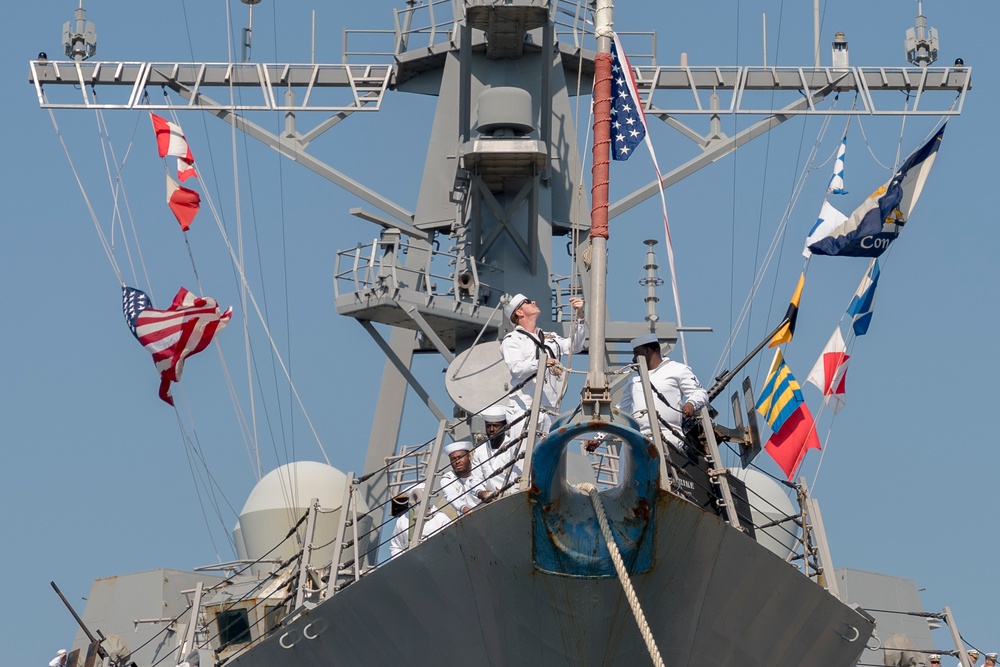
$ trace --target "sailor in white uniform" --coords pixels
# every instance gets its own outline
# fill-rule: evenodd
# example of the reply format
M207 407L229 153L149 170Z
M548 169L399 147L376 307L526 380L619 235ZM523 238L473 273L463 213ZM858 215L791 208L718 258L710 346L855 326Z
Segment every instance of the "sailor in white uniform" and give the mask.
M410 523L410 519L408 511L410 506L409 501L409 495L408 491L404 491L391 499L390 512L392 517L396 517L393 528L393 533L389 544L391 559L407 549L409 543L408 534Z
M504 480L513 481L521 477L521 464L520 460L512 466L509 473L504 467L511 459L515 452L514 447L500 453L501 448L508 440L504 429L507 425L505 404L488 406L478 414L484 418L487 439L474 450L472 456L473 469L479 471L484 480L484 488L491 493L490 500L504 485Z
M410 487L407 491L393 499L392 512L397 518L394 525L393 535L390 541L390 559L395 557L408 549L411 538L416 526L416 514L424 487L423 482ZM429 503L427 513L421 533L422 539L426 539L450 523L449 517L438 509L433 503Z
M972 649L967 651L967 653L973 666L978 662L979 657L979 653L976 649ZM956 667L963 667L960 659Z
M459 516L470 511L480 504L482 500L479 494L487 495L482 475L479 471L473 469L471 459L471 443L467 441L459 441L446 446L444 450L449 459L452 469L441 476L440 487L444 493L448 503L453 507Z
M708 394L690 368L684 364L662 356L659 342L654 332L634 338L630 343L636 361L640 355L645 357L649 370L650 382L654 390L654 401L659 418L677 429L662 428L664 437L678 449L683 441L678 435L684 417L692 417L709 402ZM637 420L645 433L651 432L649 417L641 381L638 373L634 372L627 381L618 407L620 411L630 414Z
M513 387L525 382L523 386L512 394L506 410L507 422L511 424L510 439L517 439L523 432L527 418L515 424L516 419L531 409L535 388L535 377L543 349L548 357L542 393L542 408L556 409L560 399L560 379L565 372L559 361L561 355L581 353L585 340L584 301L578 297L572 297L568 300L575 311L572 338L566 338L550 332L543 332L536 324L541 311L535 301L529 299L522 294L515 294L504 309L504 315L517 327L504 337L501 343L502 357L511 374L511 383ZM543 411L539 416L538 429L539 433L548 433L551 425L551 416Z

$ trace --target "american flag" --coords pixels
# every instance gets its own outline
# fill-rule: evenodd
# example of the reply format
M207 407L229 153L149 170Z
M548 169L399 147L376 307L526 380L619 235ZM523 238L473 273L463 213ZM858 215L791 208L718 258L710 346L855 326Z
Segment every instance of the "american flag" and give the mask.
M611 114L613 159L622 161L627 160L635 148L646 137L646 125L644 115L641 108L632 70L616 33L613 38L611 47L612 63L612 84L611 88L612 102Z
M140 290L123 286L123 314L132 333L153 356L154 363L161 376L159 397L173 406L173 400L169 393L170 383L180 381L185 359L205 349L217 333L227 325L232 316L232 307L221 313L215 299L207 297L197 297L181 286L169 308L165 310L152 309L149 297Z

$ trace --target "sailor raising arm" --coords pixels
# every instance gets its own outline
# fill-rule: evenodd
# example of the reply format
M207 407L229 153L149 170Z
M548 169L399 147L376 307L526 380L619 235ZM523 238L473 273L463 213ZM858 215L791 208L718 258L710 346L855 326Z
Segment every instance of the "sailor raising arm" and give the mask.
M563 355L582 352L585 340L584 303L580 297L571 297L569 301L575 312L572 338L566 338L550 332L543 332L536 323L541 311L536 302L520 293L511 298L503 313L517 327L501 341L501 355L511 374L512 386L526 383L513 394L507 408L507 422L511 424L524 413L531 409L535 386L534 379L543 350L548 357L542 396L542 407L551 409L556 407L560 397L559 380L564 371L558 360ZM539 432L547 433L551 422L549 415L542 413L539 418ZM517 438L524 429L524 420L511 427L510 438Z

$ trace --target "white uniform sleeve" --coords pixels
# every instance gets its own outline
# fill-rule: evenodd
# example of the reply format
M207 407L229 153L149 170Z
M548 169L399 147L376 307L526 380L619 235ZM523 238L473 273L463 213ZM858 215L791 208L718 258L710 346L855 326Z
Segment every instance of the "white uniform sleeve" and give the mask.
M573 354L577 354L583 351L586 336L585 323L583 319L576 319L572 336L572 350Z
M455 506L455 502L462 494L462 489L457 480L453 472L447 472L440 478L440 487L444 494L446 501L454 506L456 510L461 509Z
M633 395L633 387L638 384L638 375L633 373L627 380L623 389L621 400L618 406L619 411L632 417L636 404Z
M678 384L685 402L689 402L693 404L696 410L698 410L708 404L709 400L707 392L689 367L683 365L683 370L678 376Z
M394 527L395 531L390 541L389 550L390 548L390 557L394 557L408 548L408 537L409 519L408 514L402 514L397 520ZM401 524L401 518L403 521Z

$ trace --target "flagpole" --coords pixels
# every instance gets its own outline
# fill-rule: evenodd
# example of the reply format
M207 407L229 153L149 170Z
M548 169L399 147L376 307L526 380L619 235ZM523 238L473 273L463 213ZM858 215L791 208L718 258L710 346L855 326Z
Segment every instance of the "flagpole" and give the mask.
M583 392L583 401L591 417L607 419L610 415L610 398L605 371L606 327L607 252L608 228L611 95L612 59L610 52L612 32L612 0L598 0L594 12L595 33L597 40L593 94L594 116L593 126L594 134L592 169L592 203L590 236L591 252L591 265L590 269L591 289L589 365L587 380Z
M790 320L786 316L778 325L774 330L770 333L733 369L717 380L708 391L709 401L714 400L747 364L765 347L782 328L788 324Z

